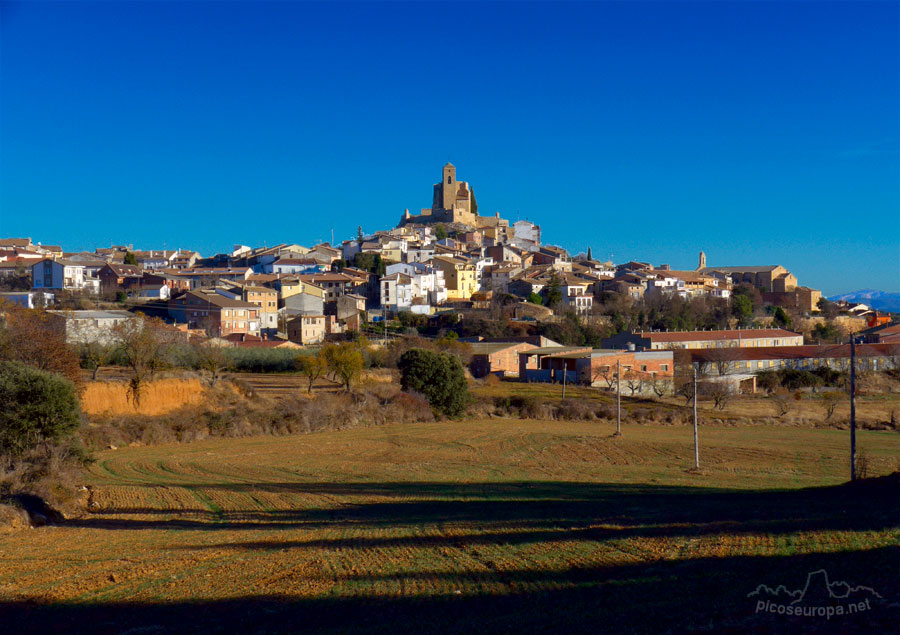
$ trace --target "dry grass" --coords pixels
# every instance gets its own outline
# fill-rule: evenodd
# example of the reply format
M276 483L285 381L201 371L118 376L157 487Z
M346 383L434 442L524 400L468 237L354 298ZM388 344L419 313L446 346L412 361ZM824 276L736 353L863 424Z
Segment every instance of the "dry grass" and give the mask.
M828 418L827 401L823 394L836 389L830 388L816 392L801 392L790 396L789 413L780 417L775 396L762 393L750 396L735 397L729 400L724 410L715 409L713 401L700 400L698 409L701 420L743 424L759 423L821 427L844 429L849 426L849 399L844 392L832 416ZM857 399L856 410L858 426L873 429L900 429L900 393L896 389L898 383L882 376L868 378L867 389ZM476 399L495 402L508 399L530 400L556 409L563 404L561 384L527 383L514 381L492 382L472 382L471 390ZM622 394L622 409L630 416L652 422L672 421L677 422L688 421L690 414L682 397L667 397L659 399L629 397ZM588 405L592 403L615 404L615 393L602 389L568 385L566 389L567 401L584 402L581 406L565 406L569 410L577 409L605 412L602 408Z
M189 405L198 405L205 401L206 384L198 379L165 378L151 382L143 389L140 404L136 407L129 398L127 392L127 383L102 381L87 383L81 397L81 406L84 413L90 416L134 414L147 415L160 415L169 413Z
M755 615L746 594L762 583L800 586L809 571L826 567L836 578L873 586L886 596L896 589L896 544L900 533L887 503L897 495L797 488L840 483L846 478L848 441L846 432L776 426L704 426L701 431L703 475L687 473L693 460L688 427L625 424L623 437L611 438L612 424L492 419L374 427L281 438L211 439L187 445L130 448L100 453L85 482L90 486L90 514L71 524L26 532L4 548L0 567L0 599L34 626L87 624L118 632L153 624L156 630L273 632L285 630L395 632L456 632L585 631L602 622L604 631L757 631L788 630ZM858 436L872 476L896 469L900 434L865 431ZM880 606L875 623L830 623L839 630L885 630L897 613Z

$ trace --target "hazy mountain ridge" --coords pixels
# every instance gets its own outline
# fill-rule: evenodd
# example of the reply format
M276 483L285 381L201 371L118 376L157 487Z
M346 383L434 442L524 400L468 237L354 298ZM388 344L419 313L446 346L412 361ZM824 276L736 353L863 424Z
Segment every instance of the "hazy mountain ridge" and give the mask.
M828 299L832 301L839 301L856 302L866 304L872 308L885 311L900 312L900 293L892 293L870 289L865 289L844 294L832 296Z

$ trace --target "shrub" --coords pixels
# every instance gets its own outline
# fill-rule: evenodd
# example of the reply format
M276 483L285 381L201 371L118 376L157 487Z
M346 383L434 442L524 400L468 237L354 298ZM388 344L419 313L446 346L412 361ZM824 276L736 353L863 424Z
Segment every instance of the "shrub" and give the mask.
M592 420L597 418L597 409L595 404L591 403L591 400L575 399L567 399L557 406L556 411L556 415L558 419L571 420Z
M463 367L458 358L448 353L437 353L421 349L412 349L401 356L398 364L401 374L401 384L404 391L414 391L422 393L434 409L448 416L457 416L463 413L468 401L468 388Z
M18 455L34 447L42 441L55 440L74 432L80 422L79 408L74 385L63 377L36 369L19 362L0 362L0 451L12 455Z
M757 386L768 393L772 393L781 386L781 380L777 371L773 370L763 370L756 373L757 379Z
M233 348L225 350L234 371L260 373L283 372L292 372L296 370L297 351L283 348L268 349L264 348Z
M501 384L501 380L495 373L490 373L484 377L482 381L485 386L493 387L497 386Z
M57 443L47 442L41 443L16 457L0 455L0 498L12 496L16 498L39 497L38 505L43 515L49 517L45 510L49 504L54 516L57 510L75 510L77 506L77 485L80 479L82 466L90 461L86 452L77 440L69 438Z

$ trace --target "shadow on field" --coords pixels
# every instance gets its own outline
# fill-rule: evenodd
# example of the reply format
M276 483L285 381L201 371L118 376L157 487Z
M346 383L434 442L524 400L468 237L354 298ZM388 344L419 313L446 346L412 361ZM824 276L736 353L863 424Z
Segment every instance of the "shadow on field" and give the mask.
M555 572L523 570L516 575L533 584L546 584L543 591L512 592L504 595L452 594L405 597L286 598L264 594L219 601L74 603L43 605L28 601L0 603L0 624L15 624L15 632L65 633L179 633L224 632L280 633L284 632L445 633L484 633L707 632L723 633L821 632L894 632L900 613L897 603L897 564L900 552L896 547L870 550L774 557L729 557L655 562L644 565L594 566ZM789 617L758 612L760 599L747 596L760 584L802 588L810 571L826 569L833 579L871 586L885 599L872 598L865 612L839 617ZM482 578L498 577L507 582L517 579L508 572L494 571ZM444 573L443 577L464 582L465 574Z
M776 556L732 556L728 536L753 532L762 535L762 551L791 552L795 533L835 530L884 531L899 525L900 475L853 484L791 491L742 491L699 488L548 482L448 484L442 483L270 483L235 485L183 485L186 489L278 493L308 502L316 496L338 507L266 511L212 512L202 509L179 511L197 518L166 518L176 512L158 509L112 509L69 524L100 530L145 529L221 531L339 527L342 538L299 540L274 531L263 541L218 541L184 549L252 550L337 549L351 562L385 546L422 546L464 551L472 564L449 570L403 561L376 571L316 572L335 583L351 585L359 595L289 598L267 595L264 586L257 595L232 599L183 602L82 602L42 605L33 598L0 604L0 624L16 624L15 632L68 633L173 632L459 632L463 633L526 632L893 632L900 617L900 547L866 549L864 536L857 542L816 543L833 552ZM722 557L691 557L690 550L663 554L636 565L633 557L547 567L523 551L519 558L496 563L480 545L606 541L652 536L721 536ZM830 618L792 618L755 612L760 598L747 596L761 584L802 589L810 572L826 569L831 580L869 586L880 594L863 613ZM405 587L435 590L427 595L365 595ZM630 548L625 541L610 544L610 553ZM135 514L138 518L109 518L108 514Z
M835 530L881 530L897 526L900 518L896 503L900 494L900 478L896 475L857 484L796 490L728 490L704 488L562 482L446 483L431 482L347 483L169 484L165 487L201 491L223 490L233 494L263 492L302 497L318 496L333 506L295 509L212 511L206 508L178 509L123 507L107 509L66 523L71 526L108 530L169 529L220 531L334 527L337 522L347 531L359 527L359 538L279 543L279 547L352 547L437 543L514 543L658 536L700 536L708 534L766 533L771 534ZM465 529L467 534L460 537L425 536L372 538L361 535L373 527L403 528L439 523ZM271 549L273 542L228 543L220 546ZM139 518L111 517L133 514Z

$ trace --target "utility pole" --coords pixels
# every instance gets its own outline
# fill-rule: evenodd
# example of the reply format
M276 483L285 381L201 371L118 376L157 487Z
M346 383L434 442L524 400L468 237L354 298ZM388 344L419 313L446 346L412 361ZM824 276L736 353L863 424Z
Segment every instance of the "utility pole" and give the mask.
M698 429L697 400L697 371L696 366L692 366L693 370L693 425L695 469L699 469L699 452Z
M614 436L621 436L621 385L620 360L617 360L616 388L617 406L616 432Z
M562 394L562 400L565 401L566 379L567 373L566 362L564 358L563 363L563 371Z
M856 369L855 352L855 337L851 333L850 342L850 438L851 442L850 457L851 481L856 479L856 423L855 400Z

